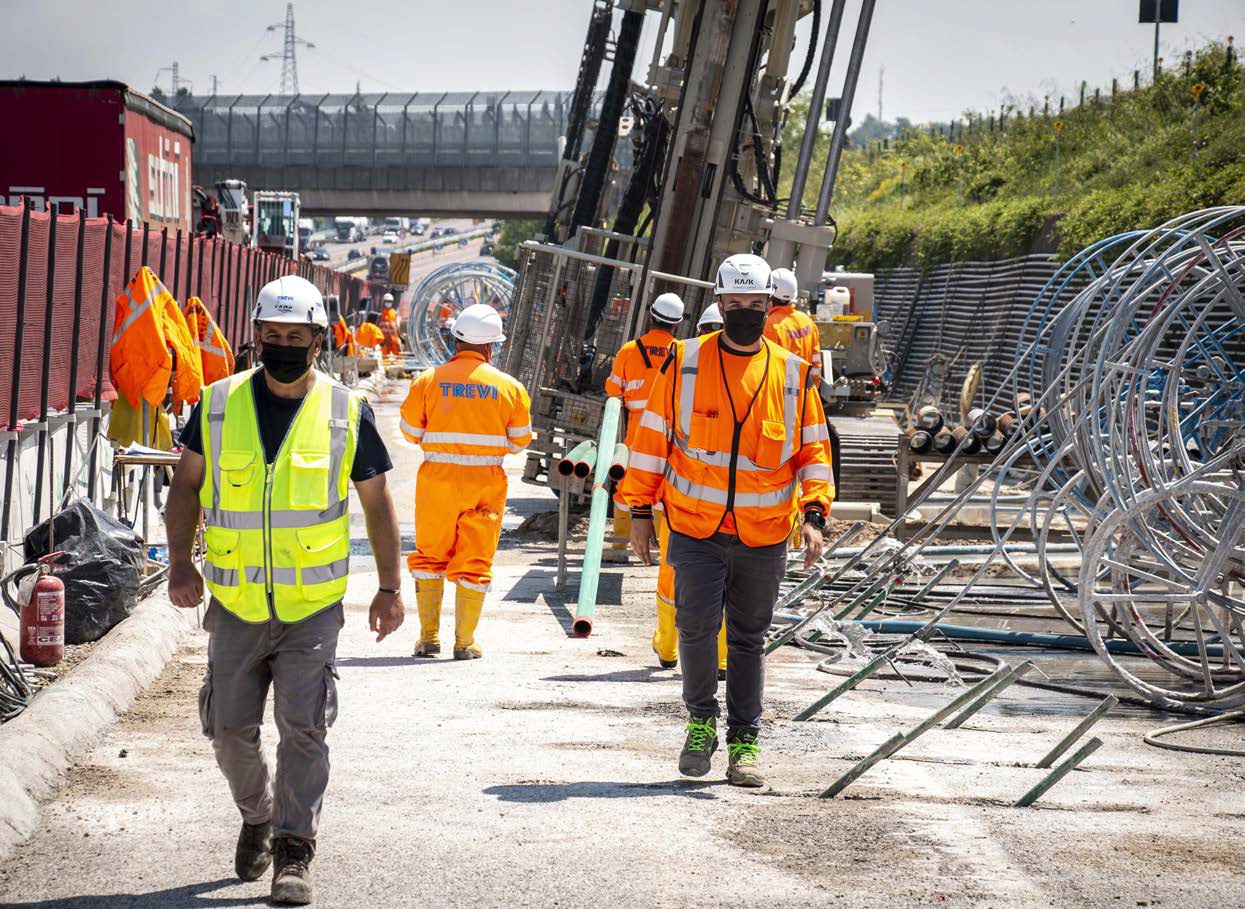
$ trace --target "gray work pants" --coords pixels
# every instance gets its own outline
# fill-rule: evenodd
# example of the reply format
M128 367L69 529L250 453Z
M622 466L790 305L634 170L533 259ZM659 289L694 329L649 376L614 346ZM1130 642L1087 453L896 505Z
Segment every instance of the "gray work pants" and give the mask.
M779 585L784 574L787 549L786 539L771 546L747 547L735 535L718 533L702 541L671 530L667 558L675 572L675 600L684 701L688 712L696 716L719 715L717 695L717 637L725 604L728 652L726 695L728 740L739 732L758 732L762 711L764 664L764 636L771 623Z
M212 741L217 761L246 824L272 823L274 835L299 837L314 842L330 766L325 733L337 715L335 660L338 635L344 620L340 603L299 623L287 624L275 620L253 624L240 620L213 600L205 614L204 627L209 632L208 667L198 700L203 733ZM279 733L275 778L271 773L261 745L261 725L270 684L274 689L274 717Z

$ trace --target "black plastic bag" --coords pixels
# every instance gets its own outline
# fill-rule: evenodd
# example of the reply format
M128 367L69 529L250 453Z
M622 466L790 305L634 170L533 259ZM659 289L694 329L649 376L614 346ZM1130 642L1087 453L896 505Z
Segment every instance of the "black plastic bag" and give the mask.
M24 554L27 564L52 551L65 551L70 556L56 573L65 585L65 643L78 644L97 640L134 611L138 602L146 557L142 539L134 530L83 500L78 500L54 516L54 550L48 548L48 521L31 528L24 538Z

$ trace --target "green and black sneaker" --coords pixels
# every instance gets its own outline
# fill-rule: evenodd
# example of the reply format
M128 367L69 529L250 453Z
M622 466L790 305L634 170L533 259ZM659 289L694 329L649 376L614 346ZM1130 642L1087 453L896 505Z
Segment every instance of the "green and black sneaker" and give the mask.
M682 774L695 777L705 776L711 768L711 758L717 748L718 742L715 716L698 717L693 715L688 720L686 727L687 736L679 760L679 769Z
M727 779L732 785L755 788L762 787L766 784L759 765L760 749L755 732L740 732L732 737L728 742L729 761L727 773Z

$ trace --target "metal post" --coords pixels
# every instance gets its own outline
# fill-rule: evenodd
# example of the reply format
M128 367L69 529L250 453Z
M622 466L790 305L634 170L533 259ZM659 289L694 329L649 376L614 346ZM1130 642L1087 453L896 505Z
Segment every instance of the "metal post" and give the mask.
M966 706L946 724L945 729L957 729L972 716L1008 687L1034 668L1032 661L1026 660L998 679L977 698Z
M827 224L828 213L840 159L846 139L852 104L857 85L876 0L863 0L839 108L839 119L836 121L819 196L814 225Z
M1044 756L1035 766L1043 769L1051 767L1057 759L1108 712L1120 703L1115 695L1109 695L1101 702Z
M1154 0L1154 13L1155 17L1154 24L1153 71L1153 79L1157 83L1159 72L1160 27L1161 14L1161 0Z
M113 231L113 215L107 215L103 257L100 307L95 380L95 388L90 439L91 439L88 472L88 498L94 505L96 488L96 471L98 442L101 419L104 362L110 320L108 307L110 302L111 262Z
M48 244L46 286L41 369L39 423L37 445L34 505L32 515L33 523L37 523L41 510L43 487L43 477L45 465L52 471L55 466L47 463L47 446L50 436L48 428L48 402L50 386L52 337L54 328L56 246L58 221L57 206L49 205L47 209L50 217ZM55 502L49 502L50 518L55 509Z
M856 687L890 662L893 655L889 649L876 657L859 670L794 717L794 721L807 721L839 697ZM918 633L914 641L924 641L934 629L932 625L928 630Z
M1070 757L1051 771L1045 778L1014 803L1013 807L1019 808L1028 807L1034 803L1068 773L1098 749L1103 743L1101 739L1094 737L1088 741Z
M8 439L2 516L0 523L0 541L8 541L9 535L13 480L19 447L18 438L19 425L20 387L25 321L25 302L27 281L31 200L25 196L22 201L22 216L19 249L17 298L14 324L13 351L8 422L4 428L13 434Z
M67 492L72 482L74 454L77 437L77 386L79 371L82 302L86 219L84 210L79 209L75 264L75 280L74 303L70 351L71 355L67 402L67 442L65 452L65 469L62 494Z
M555 591L565 591L567 584L567 558L570 487L569 477L559 474L561 486L559 501L559 513L558 538L559 542L557 562L557 569L555 577Z
M178 228L175 235L174 262L174 268L171 291L175 300L179 299L181 260L182 229Z
M158 276L161 282L165 281L165 276L167 261L167 226L162 226L160 233L160 241L161 245Z
M142 226L140 262L140 267L148 266L149 257L149 237L150 223L147 221L143 221Z
M1008 672L1004 669L1000 669L968 689L909 731L896 734L851 768L820 794L819 798L828 799L838 794L873 766L896 753L905 746L936 725L964 704L971 700Z
M203 268L204 256L203 249L204 241L202 237L191 239L191 248L193 252L195 239L198 239L199 248L197 258L196 285L196 295L202 299L203 291Z

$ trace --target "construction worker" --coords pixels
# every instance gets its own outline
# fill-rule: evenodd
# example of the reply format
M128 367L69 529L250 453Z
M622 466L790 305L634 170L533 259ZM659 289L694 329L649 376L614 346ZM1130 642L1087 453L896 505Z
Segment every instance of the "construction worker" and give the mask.
M328 300L329 319L332 324L334 338L332 348L337 352L344 356L352 357L356 355L355 338L341 312L337 295L329 295Z
M471 304L459 314L452 327L456 353L448 363L426 370L414 379L401 409L401 429L407 440L422 447L424 456L417 473L415 550L408 555L408 566L415 580L421 632L413 654L420 658L440 654L439 625L445 579L456 585L455 638L453 657L457 660L477 659L483 654L474 637L492 575L492 562L498 543L507 492L507 479L502 467L504 454L521 451L531 442L530 399L522 384L489 364L494 344L504 341L501 314L486 304Z
M615 356L611 373L604 382L607 396L622 398L626 415L625 443L630 447L639 426L639 414L643 411L649 390L674 341L674 332L684 317L685 305L676 293L666 292L655 298L648 309L646 330L639 338L625 342ZM657 625L652 637L652 648L662 669L673 669L677 664L678 642L674 611L672 571L663 562L659 575L659 581L656 599ZM629 515L617 506L614 516L614 536L626 539L630 536Z
M809 315L796 308L798 296L798 283L795 275L790 269L781 268L773 270L772 277L773 284L772 305L766 321L764 336L800 357L814 367L814 375L820 378L821 364L821 352L819 332L814 322Z
M758 256L744 253L726 258L717 271L715 292L724 322L723 332L676 343L652 387L618 495L632 513L632 548L641 562L648 565L653 534L652 508L660 502L671 531L667 557L675 570L675 597L684 700L689 716L679 768L686 776L705 776L718 743L718 706L714 640L725 604L728 641L727 705L728 781L739 786L762 786L758 739L763 687L763 644L786 565L787 539L792 527L792 502L799 488L805 566L810 568L822 553L822 530L834 494L824 413L806 363L762 336L772 288L768 264Z
M321 294L309 281L288 274L265 285L257 296L253 319L261 366L210 384L181 434L185 449L176 470L165 514L170 555L169 598L178 607L198 607L205 582L212 598L202 625L209 633L207 672L199 696L200 720L244 820L235 855L235 871L242 880L257 880L275 860L271 894L273 902L303 904L312 900L309 866L315 853L317 823L330 772L326 734L337 714L335 658L347 584L351 538L348 485L352 480L364 513L380 582L369 609L369 625L380 641L402 624L399 526L385 478L392 466L372 413L363 398L312 367L329 324ZM260 731L269 687L274 687L273 712L280 735L275 776L262 748ZM191 557L201 511L205 519L206 565L201 576Z
M715 303L707 307L699 318L697 325L697 333L702 336L713 332L722 330L723 326L722 317L718 305Z
M399 316L394 304L395 302L393 294L388 292L383 295L382 302L382 311L380 315L379 326L385 336L382 346L382 354L389 356L398 356L401 352L401 346L399 326Z
M774 288L771 311L767 319L765 336L810 363L815 381L820 382L822 374L822 355L819 333L815 322L805 313L795 308L795 303L798 297L798 283L795 275L790 269L781 268L773 270L772 277ZM833 470L833 479L837 490L840 481L841 461L840 455L841 445L839 435L831 422L827 420Z

